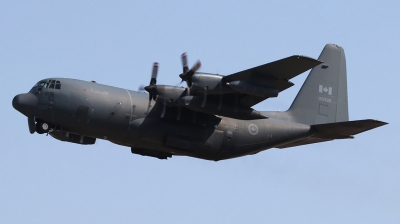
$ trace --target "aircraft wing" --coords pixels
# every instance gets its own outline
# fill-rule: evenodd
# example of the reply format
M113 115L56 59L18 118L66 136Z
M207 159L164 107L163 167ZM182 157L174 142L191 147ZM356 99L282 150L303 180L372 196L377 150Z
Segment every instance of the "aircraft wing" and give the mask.
M256 67L232 74L224 77L223 80L224 82L228 83L236 81L241 81L259 86L264 86L264 87L278 90L280 92L294 85L294 84L288 80L324 62L320 61L306 56L296 55L298 56L292 56ZM249 94L240 94L240 102L243 106L250 107L268 98L269 97L262 97Z

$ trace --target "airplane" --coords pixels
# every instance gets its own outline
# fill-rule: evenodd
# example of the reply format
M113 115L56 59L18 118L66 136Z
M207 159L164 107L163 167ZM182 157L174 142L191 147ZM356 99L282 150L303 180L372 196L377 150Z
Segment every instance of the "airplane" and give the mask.
M229 159L258 153L271 148L286 148L340 139L352 139L354 135L388 124L381 121L369 119L363 120L349 121L346 62L343 48L335 44L327 44L317 60L306 56L296 55L225 76L196 71L202 66L199 61L189 70L186 53L182 54L183 73L178 76L187 83L187 87L157 85L158 63L154 63L150 84L135 91L104 85L98 83L65 78L50 78L41 80L27 93L16 95L12 101L13 107L28 118L29 133L48 134L58 140L85 145L95 144L96 139L103 139L119 145L130 147L133 154L163 159L167 159L173 156L187 156L214 161ZM310 69L309 75L287 111L257 111L251 107L271 97L277 97L279 93L294 85L290 79Z

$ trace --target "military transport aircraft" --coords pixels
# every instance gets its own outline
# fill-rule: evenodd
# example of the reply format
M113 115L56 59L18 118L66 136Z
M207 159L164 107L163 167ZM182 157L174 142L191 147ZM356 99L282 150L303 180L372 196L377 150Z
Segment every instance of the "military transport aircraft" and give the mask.
M156 84L158 64L154 63L150 84L139 91L128 90L90 82L64 78L50 78L39 81L29 92L15 96L12 102L13 107L27 117L30 133L49 134L58 140L87 145L95 143L96 139L104 139L120 145L131 147L131 153L165 159L175 156L182 155L215 161L249 155L271 148L285 148L338 139L348 139L359 133L387 124L376 120L365 120L349 121L348 108L346 64L343 47L333 44L327 44L318 59L296 55L226 76L197 72L201 62L196 63L192 69L188 68L186 54L182 54L183 73L178 76L187 83L187 88ZM253 110L252 106L271 97L277 97L280 92L294 85L288 80L310 69L312 69L290 108L284 112L266 112Z

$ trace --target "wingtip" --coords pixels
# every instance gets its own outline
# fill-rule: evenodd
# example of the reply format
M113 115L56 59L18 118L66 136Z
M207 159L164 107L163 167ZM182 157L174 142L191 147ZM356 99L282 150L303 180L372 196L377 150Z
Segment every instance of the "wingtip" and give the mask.
M389 124L389 123L382 121L373 119L369 119L370 121L375 122L381 124L381 126Z
M297 57L298 59L307 60L317 63L315 64L318 65L324 63L324 62L314 58L308 56L300 55L295 55L291 57Z

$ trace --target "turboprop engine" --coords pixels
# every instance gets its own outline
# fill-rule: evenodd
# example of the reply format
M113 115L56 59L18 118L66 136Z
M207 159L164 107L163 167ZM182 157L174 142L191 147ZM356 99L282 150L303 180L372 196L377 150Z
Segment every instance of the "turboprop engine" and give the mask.
M228 86L223 81L223 76L220 75L210 74L201 73L197 73L193 75L192 80L192 84L190 87L192 93L214 94L220 94L233 93L234 91Z

